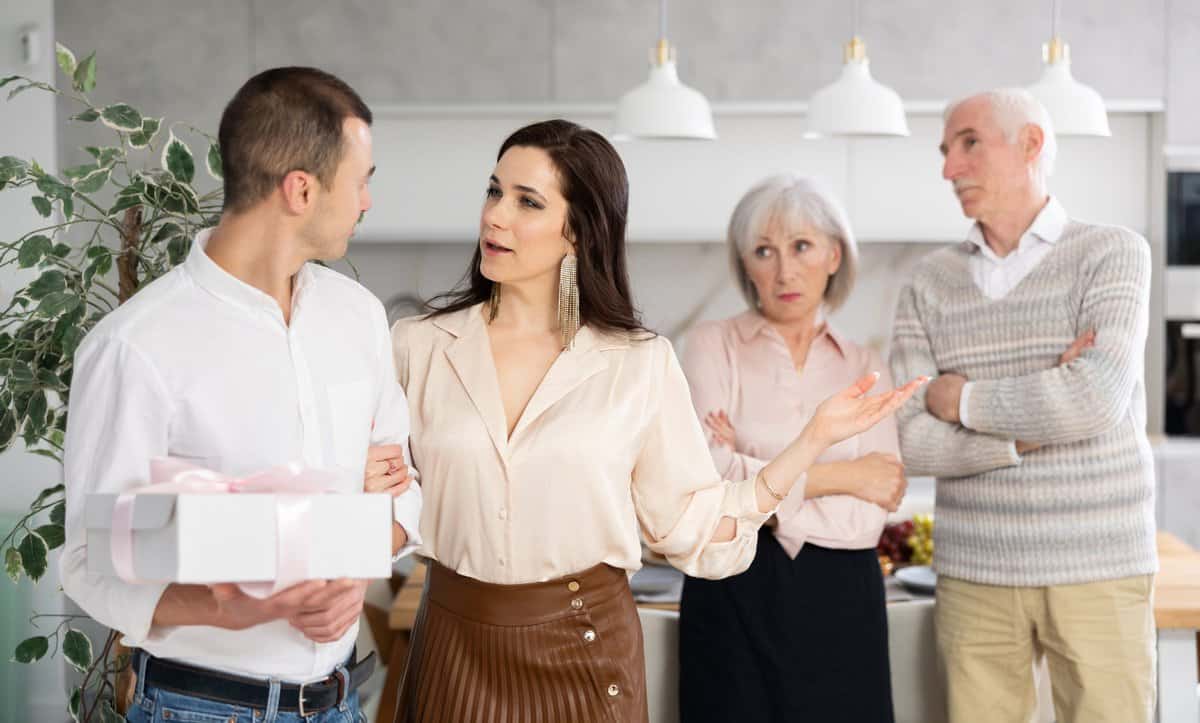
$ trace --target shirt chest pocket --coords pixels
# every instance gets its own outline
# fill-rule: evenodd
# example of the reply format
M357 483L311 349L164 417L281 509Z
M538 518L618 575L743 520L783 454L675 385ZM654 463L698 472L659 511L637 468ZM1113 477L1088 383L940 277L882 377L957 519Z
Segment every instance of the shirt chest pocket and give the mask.
M329 440L333 457L332 461L336 466L361 474L365 463L375 408L372 382L367 378L327 385L327 403L329 411Z

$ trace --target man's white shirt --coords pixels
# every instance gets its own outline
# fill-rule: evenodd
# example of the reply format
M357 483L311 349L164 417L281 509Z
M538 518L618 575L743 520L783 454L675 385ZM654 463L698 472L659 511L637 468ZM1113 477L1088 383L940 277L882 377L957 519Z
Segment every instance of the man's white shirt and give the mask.
M83 341L76 355L65 450L66 540L61 561L63 590L96 620L123 633L126 642L156 656L250 676L300 682L323 677L350 654L357 632L357 623L336 643L315 644L282 619L238 632L207 626L151 627L152 616L166 584L128 584L116 578L89 576L86 571L84 508L87 493L119 493L147 483L149 459L167 454L231 475L243 475L291 461L342 472L339 483L347 493L362 492L367 447L372 444L408 443L409 411L396 375L386 317L381 303L365 288L336 272L309 262L295 276L290 324L273 298L224 271L204 252L208 231L199 234L187 260L103 319ZM419 546L420 489L416 484L394 501L395 517L410 536L403 555Z

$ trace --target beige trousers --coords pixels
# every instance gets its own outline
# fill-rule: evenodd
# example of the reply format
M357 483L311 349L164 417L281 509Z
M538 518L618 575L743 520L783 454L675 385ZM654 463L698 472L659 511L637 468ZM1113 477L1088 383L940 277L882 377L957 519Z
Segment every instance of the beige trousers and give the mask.
M935 621L940 670L947 694L950 723L1028 723L1036 708L1035 667L1045 655L1049 670L1057 723L1150 723L1154 717L1156 649L1152 599L1152 576L1139 576L1087 584L1040 587L1006 587L976 584L959 579L938 577Z

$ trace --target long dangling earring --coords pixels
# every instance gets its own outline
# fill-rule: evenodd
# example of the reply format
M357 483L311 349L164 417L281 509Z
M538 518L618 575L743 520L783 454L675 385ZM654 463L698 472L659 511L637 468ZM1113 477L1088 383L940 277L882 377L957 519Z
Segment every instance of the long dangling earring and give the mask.
M493 323L497 316L500 302L500 297L501 291L499 282L493 282L491 288L488 304L488 324Z
M571 349L580 325L579 308L579 293L577 281L577 256L573 253L567 253L560 264L560 271L558 295L558 321L564 350Z

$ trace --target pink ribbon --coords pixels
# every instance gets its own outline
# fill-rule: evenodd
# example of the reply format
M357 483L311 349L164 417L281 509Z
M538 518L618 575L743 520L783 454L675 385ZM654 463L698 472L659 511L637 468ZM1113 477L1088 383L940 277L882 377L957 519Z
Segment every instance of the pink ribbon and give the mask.
M150 484L118 496L112 512L111 557L116 574L126 582L138 583L133 561L133 510L137 496L148 494L274 494L276 498L276 576L273 582L242 583L238 586L245 594L258 598L264 598L309 578L310 536L306 532L310 519L312 495L332 491L339 475L293 463L271 468L244 478L234 478L169 457L151 459L150 468Z

